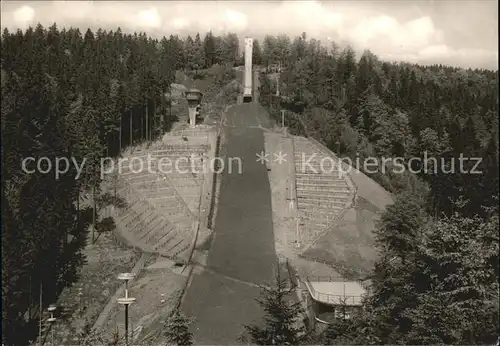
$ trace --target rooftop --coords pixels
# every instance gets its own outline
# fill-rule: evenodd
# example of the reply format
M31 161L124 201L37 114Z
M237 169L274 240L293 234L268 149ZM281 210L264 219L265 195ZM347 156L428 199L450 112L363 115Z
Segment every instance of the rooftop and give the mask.
M344 304L350 306L358 306L362 305L362 297L366 294L366 290L359 281L317 281L313 278L306 281L306 285L312 298L318 302L330 305L340 305Z

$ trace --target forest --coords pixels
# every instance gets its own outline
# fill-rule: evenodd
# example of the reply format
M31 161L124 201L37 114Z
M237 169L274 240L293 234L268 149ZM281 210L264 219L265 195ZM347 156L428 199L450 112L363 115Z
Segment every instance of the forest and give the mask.
M368 50L359 58L351 47L327 46L305 34L291 39L288 35L269 36L254 42L253 63L268 68L278 63L283 67L279 79L280 96L275 96L276 80L263 72L261 77L260 101L277 120L282 109L286 109L286 125L296 134L316 137L341 157L402 157L406 163L413 157L424 158L424 152L444 163L433 172L368 174L397 198L387 209L375 231L380 256L372 275L373 288L365 303L366 309L360 316L334 324L324 335L325 344L493 344L498 336L498 72L381 61ZM124 147L159 138L175 120L170 111L169 89L177 70L198 71L216 65L231 67L241 65L240 38L235 34L180 37L173 35L159 39L140 33L126 34L120 29L82 32L75 28L60 29L55 24L48 28L38 25L23 31L3 31L1 42L2 132L2 340L6 344L18 343L28 330L36 330L38 297L42 288L46 303L55 300L62 289L76 280L79 268L85 260L82 250L87 241L89 225L96 227L96 207L80 207L80 196L85 192L99 190L100 176L98 161L105 156L117 156ZM87 158L87 170L77 180L75 167L58 179L50 174L25 174L20 163L24 157L73 157L80 161ZM479 175L447 170L460 155L480 158Z
M381 61L367 49L358 60L352 48L333 45L327 47L303 34L292 41L287 35L267 36L263 40L261 57L264 63L278 62L282 69L278 81L262 71L261 79L260 102L268 108L271 115L277 122L281 122L281 110L285 110L285 124L294 134L313 137L326 145L341 158L365 160L369 158L401 158L407 169L401 172L389 166L384 174L381 168L366 173L395 196L395 203L389 206L379 221L375 234L380 257L371 276L372 288L364 303L365 311L354 318L333 324L323 336L326 344L494 344L499 336L498 313L499 246L498 227L498 71L464 69L442 65L426 66ZM411 158L417 158L428 165L424 171L412 166ZM474 159L465 162L461 171L458 162L461 157Z
M99 162L102 157L119 155L122 148L143 142L155 140L164 133L175 119L171 112L170 84L174 82L176 70L197 71L215 65L234 66L240 63L239 42L237 35L230 33L223 36L216 36L209 33L201 40L199 35L182 39L173 35L156 40L143 33L125 34L118 28L114 31L98 30L94 33L89 29L83 33L77 28L59 29L56 24L46 29L41 24L23 31L10 32L5 28L1 38L2 138L2 282L2 339L7 343L26 344L27 330L36 333L40 291L43 291L43 308L56 299L63 288L75 282L79 269L85 260L82 250L87 242L89 225L99 231L100 224L96 223L98 206L81 206L82 195L87 192L99 195L101 175ZM86 158L85 170L78 180L75 165L59 177L37 171L33 174L26 174L22 169L21 161L28 157L38 158L47 157L54 165L56 158L73 158L80 163Z

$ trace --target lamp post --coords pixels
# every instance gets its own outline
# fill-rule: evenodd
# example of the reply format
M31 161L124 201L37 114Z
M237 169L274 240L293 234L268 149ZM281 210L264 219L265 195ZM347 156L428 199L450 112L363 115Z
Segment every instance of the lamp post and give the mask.
M79 311L81 314L82 310L82 302L83 290L80 286L80 288L78 288L79 293L78 291L79 307Z
M279 82L281 70L281 62L279 62L278 69L276 77L276 84L277 82L276 89L276 96L279 96L280 95L279 88Z
M38 342L39 346L43 345L42 344L42 307L43 303L42 299L43 291L43 283L44 282L40 281L40 285L39 302L39 340Z
M299 248L300 248L299 230L299 226L300 220L297 216L296 223L296 247Z
M128 273L122 273L118 275L118 279L121 280L125 281L125 296L117 299L118 304L124 305L125 307L125 335L126 345L128 345L128 309L129 305L133 303L136 299L128 296L128 281L134 278L136 274Z
M276 79L276 96L277 96L281 95L279 93L279 74L277 74Z
M55 304L50 304L48 308L49 313L50 311L51 317L47 320L51 325L52 343L53 346L55 345L55 326L56 318L54 317L54 313L57 308Z

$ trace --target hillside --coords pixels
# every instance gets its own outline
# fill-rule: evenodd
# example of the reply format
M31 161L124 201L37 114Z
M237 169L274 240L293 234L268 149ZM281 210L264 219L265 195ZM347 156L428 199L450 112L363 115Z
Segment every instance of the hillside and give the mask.
M346 179L350 180L353 195L346 208L340 212L339 217L328 226L328 230L325 231L301 252L301 256L306 259L331 265L345 278L364 278L371 272L378 257L375 242L374 232L377 222L385 211L387 206L394 202L393 197L382 187L363 173L353 167L344 167L347 174ZM337 157L331 151L317 142L313 142L316 147L316 151L327 157Z
M293 248L295 241L305 239L308 244L304 251L297 249L291 253L328 264L331 269L299 262L305 275L338 275L351 278L371 278L371 289L364 302L366 310L349 321L340 321L329 327L321 340L326 344L352 344L493 343L498 339L499 325L495 320L498 313L498 236L491 233L498 225L498 75L497 71L464 69L440 65L424 66L383 61L367 50L358 58L351 48L327 50L315 40L302 35L291 41L283 37L268 36L264 42L268 56L273 54L283 67L278 76L262 70L260 99L277 124L281 124L283 111L287 131L306 143L316 143L326 155L352 162L359 171L349 175L356 190L356 196L348 208L344 207L351 190L335 173L297 175L298 214L306 217L294 233L295 225L284 216L275 223L278 249ZM470 159L460 170L456 164L461 156ZM283 190L274 201L293 199ZM276 203L276 210L287 208L287 204ZM439 331L429 318L444 326ZM472 172L472 161L477 162L476 171ZM278 49L286 43L287 49Z

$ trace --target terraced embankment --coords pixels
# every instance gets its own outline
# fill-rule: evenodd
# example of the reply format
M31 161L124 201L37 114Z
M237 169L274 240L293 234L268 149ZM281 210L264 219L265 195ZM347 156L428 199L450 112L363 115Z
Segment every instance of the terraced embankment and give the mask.
M319 156L332 158L337 165L342 164L340 171L344 173L344 178L353 194L346 199L344 194L339 191L333 201L347 200L346 207L338 213L335 220L311 243L302 250L301 254L303 258L331 265L344 277L353 278L365 277L371 270L377 257L374 241L373 231L376 226L376 222L387 205L393 202L392 196L378 184L357 169L342 162L328 149L313 139L308 139L310 147L315 148Z
M339 215L349 207L353 202L355 190L348 176L343 174L338 162L331 157L324 154L311 142L307 139L302 137L294 137L294 156L296 180L296 189L298 216L301 227L299 227L299 241L302 248L310 245L322 234L337 221Z
M129 244L139 247L142 251L157 253L170 258L184 262L188 260L196 231L193 229L199 220L201 198L206 189L207 178L215 141L215 132L211 131L200 132L197 137L183 136L168 136L162 142L157 144L151 149L143 149L124 157L118 183L118 194L125 198L128 204L127 208L121 210L115 209L115 220L118 226L118 231Z
M331 276L343 276L351 278L364 277L372 268L377 255L375 250L373 233L376 221L387 205L392 202L391 196L380 186L361 172L343 162L333 153L314 139L295 136L288 136L280 130L266 132L266 149L270 154L283 152L288 161L280 164L274 160L270 162L273 199L273 218L276 247L280 257L288 258L303 278L310 275Z
M195 245L200 218L203 218L202 208L207 208L207 203L210 199L211 175L209 166L214 154L216 134L210 127L196 129L198 133L185 136L177 133L167 135L162 140L145 147L124 153L121 162L115 162L115 181L110 174L107 178L106 190L111 193L115 192L126 201L126 208L108 208L105 216L113 216L117 227L114 232L122 242L143 252L153 254L145 267L129 285L130 291L138 300L130 307L130 323L140 331L134 338L156 338L159 331L158 325L171 308L177 305L186 282L189 271L185 266L177 267L175 263L188 263ZM116 305L115 297L108 304L101 314L96 329L110 337L116 326L122 336L124 328L123 310ZM168 303L160 304L161 294Z
M128 205L125 209L115 209L115 220L119 232L128 243L146 252L158 253L167 257L186 262L190 254L189 250L195 233L193 229L198 218L198 212L201 190L204 177L201 157L207 153L210 145L167 145L162 149L138 151L134 152L122 166L119 178L117 194L125 198ZM169 166L158 167L169 162Z

